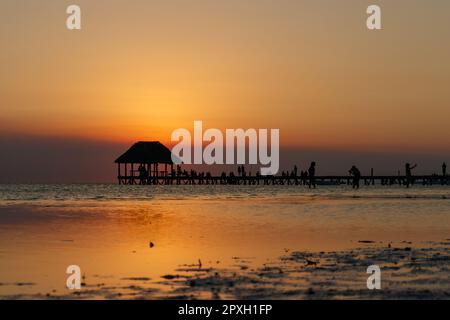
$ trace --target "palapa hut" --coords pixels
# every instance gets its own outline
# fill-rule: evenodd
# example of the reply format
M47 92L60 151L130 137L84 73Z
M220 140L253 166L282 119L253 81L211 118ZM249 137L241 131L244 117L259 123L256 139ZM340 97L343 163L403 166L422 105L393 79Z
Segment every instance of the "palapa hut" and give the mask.
M119 184L146 184L155 182L160 178L168 177L168 163L171 167L169 172L173 172L173 163L170 150L158 141L146 142L147 141L142 141L136 143L117 159L115 161L118 165L118 178ZM158 171L159 164L164 164L164 171Z

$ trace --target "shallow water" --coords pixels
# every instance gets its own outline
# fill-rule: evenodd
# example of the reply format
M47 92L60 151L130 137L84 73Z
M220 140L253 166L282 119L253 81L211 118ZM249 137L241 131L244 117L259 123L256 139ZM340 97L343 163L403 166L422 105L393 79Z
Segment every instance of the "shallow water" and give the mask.
M446 239L450 238L450 188L438 186L406 189L399 187L364 187L356 192L347 187L323 187L313 190L299 186L125 186L95 185L0 185L0 296L22 298L164 298L168 297L245 298L314 298L365 297L361 293L365 285L364 257L358 261L359 268L351 271L351 264L339 263L328 273L311 267L308 276L299 277L288 268L282 272L283 279L275 289L265 274L260 276L268 265L281 269L288 256L296 258L295 252L309 253L316 259L330 259L319 252L336 252L338 262L353 250L372 250L382 265L385 249L412 247L423 260L438 254L446 255ZM397 288L393 278L386 281L391 284L390 291L401 297L406 291L419 298L423 289L430 289L431 297L444 297L449 285L436 278L450 275L442 264L425 276L436 277L420 285L416 284L424 275L407 271L407 263L399 258L402 267L390 274L408 278ZM84 288L75 294L65 288L67 265L79 265L84 275ZM360 280L350 285L338 282L332 286L346 288L337 295L326 294L331 285L314 285L338 275ZM386 261L386 268L391 268L392 261ZM353 286L358 294L351 294Z

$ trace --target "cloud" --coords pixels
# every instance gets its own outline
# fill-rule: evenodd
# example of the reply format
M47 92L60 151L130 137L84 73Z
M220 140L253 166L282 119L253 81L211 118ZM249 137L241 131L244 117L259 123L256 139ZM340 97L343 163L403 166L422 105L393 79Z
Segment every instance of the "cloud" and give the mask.
M111 183L116 182L117 169L114 160L129 148L133 142L128 144L96 141L72 138L41 137L6 134L1 134L0 139L0 183ZM317 175L346 175L351 165L355 164L366 174L370 173L370 168L374 168L376 174L389 174L396 175L399 169L403 174L404 162L419 163L416 173L428 174L440 173L442 161L450 161L450 153L441 154L424 152L360 152L356 151L306 148L281 148L280 153L281 166L280 170L292 169L295 164L301 170L305 170L311 161L317 161ZM194 169L210 171L215 174L224 171L234 170L232 166L220 166L214 167L198 166Z
M40 137L1 135L0 140L0 182L5 183L71 183L94 182L114 182L116 174L114 160L126 147L125 145L106 142L101 142L78 139L67 139L47 137Z

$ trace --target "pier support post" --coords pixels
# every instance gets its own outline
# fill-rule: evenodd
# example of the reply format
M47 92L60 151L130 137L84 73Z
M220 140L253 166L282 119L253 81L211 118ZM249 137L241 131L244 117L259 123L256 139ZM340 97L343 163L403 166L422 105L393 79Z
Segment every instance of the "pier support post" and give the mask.
M121 167L120 169L121 164L119 162L118 164L118 182L120 186L121 184Z

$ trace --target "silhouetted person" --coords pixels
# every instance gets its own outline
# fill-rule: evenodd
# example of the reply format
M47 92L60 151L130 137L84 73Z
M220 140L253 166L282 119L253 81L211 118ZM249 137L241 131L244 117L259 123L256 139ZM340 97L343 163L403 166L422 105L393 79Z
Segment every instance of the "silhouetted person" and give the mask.
M143 165L141 164L138 168L140 184L144 184L147 178L147 171Z
M410 163L406 163L405 166L406 184L409 189L410 184L411 186L412 184L412 170L417 167L417 164L415 164L412 166L411 167Z
M442 174L445 178L446 175L446 172L447 166L445 162L442 164Z
M301 179L302 185L306 185L308 176L308 173L305 171L301 171Z
M309 182L309 188L313 187L316 188L315 175L315 170L316 162L311 162L311 164L308 170Z
M349 173L352 177L353 175L353 188L359 189L360 185L361 172L360 171L354 164L349 171Z
M294 167L294 176L297 177L298 169L296 165Z

